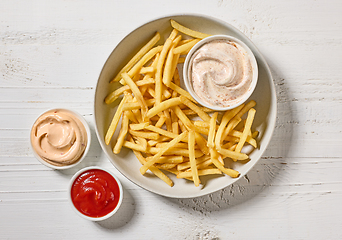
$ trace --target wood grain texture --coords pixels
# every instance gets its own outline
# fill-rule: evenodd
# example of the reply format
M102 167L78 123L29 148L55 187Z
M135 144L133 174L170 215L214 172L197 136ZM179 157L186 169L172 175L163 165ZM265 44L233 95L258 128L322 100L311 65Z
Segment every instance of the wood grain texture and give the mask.
M342 23L341 18L342 2L337 0L241 1L226 0L208 1L138 1L134 0L124 1L48 1L38 0L26 1L0 1L0 225L1 239L210 239L341 239L342 201L342 79ZM234 25L252 40L265 57L272 71L278 99L278 112L276 128L271 142L267 150L256 166L246 176L227 188L204 197L192 199L169 199L148 192L134 185L117 171L104 155L95 136L93 113L93 99L97 80L102 67L110 53L123 37L136 27L147 21L161 16L189 12L213 16ZM38 115L49 108L64 107L76 110L84 116L92 131L92 142L89 154L83 163L71 170L55 171L42 165L33 157L28 140L31 125ZM66 188L70 178L77 170L90 165L98 165L112 170L122 182L125 190L123 204L115 216L106 221L95 223L83 220L73 212L67 200Z

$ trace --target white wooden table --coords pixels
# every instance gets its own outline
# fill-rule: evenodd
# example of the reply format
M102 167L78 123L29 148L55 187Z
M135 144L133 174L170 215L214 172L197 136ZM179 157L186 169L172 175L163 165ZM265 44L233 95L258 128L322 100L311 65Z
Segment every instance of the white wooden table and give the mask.
M342 233L342 92L342 2L337 0L237 1L218 0L214 1L179 0L169 1L77 1L4 1L0 3L0 233L0 239L342 239ZM196 13L210 15L232 24L246 34L256 45L265 57L271 67L278 96L278 113L276 129L270 145L262 158L249 174L230 187L204 197L182 200L165 198L141 189L122 176L106 158L99 145L94 131L93 98L97 79L104 63L116 44L129 32L143 23L154 18L179 13ZM88 157L80 165L69 170L59 171L48 169L35 159L29 147L29 134L32 123L41 112L54 107L63 107L73 109L81 113L91 125L93 139ZM89 165L98 165L112 170L121 180L125 189L123 205L117 214L109 220L98 223L89 222L76 215L68 204L66 188L70 178L78 170Z

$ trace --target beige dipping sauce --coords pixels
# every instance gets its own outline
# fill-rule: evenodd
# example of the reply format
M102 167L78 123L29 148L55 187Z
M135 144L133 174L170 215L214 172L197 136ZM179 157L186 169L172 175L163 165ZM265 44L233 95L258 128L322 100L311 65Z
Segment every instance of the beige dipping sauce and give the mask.
M245 49L235 42L226 40L213 40L200 47L192 56L191 61L190 79L191 79L193 88L198 97L211 106L228 107L238 102L248 91L251 85L253 77L253 70L249 56Z
M85 150L87 143L87 133L84 126L77 116L66 110L58 109L60 110L52 110L45 113L38 118L34 124L31 131L31 143L34 150L44 161L56 166L63 166L70 165L78 161L82 156Z

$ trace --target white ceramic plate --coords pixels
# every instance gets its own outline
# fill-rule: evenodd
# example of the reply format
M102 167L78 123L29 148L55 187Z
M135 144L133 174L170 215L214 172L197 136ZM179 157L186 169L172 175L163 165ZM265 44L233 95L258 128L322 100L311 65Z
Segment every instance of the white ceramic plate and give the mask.
M114 166L127 178L134 183L143 188L150 191L167 197L182 198L192 198L209 194L224 188L235 182L246 174L257 162L265 151L270 140L275 126L276 114L276 95L270 70L265 60L261 54L251 41L238 30L229 24L211 17L200 15L174 15L156 19L142 25L134 30L129 34L118 44L109 57L106 62L99 77L96 89L94 111L95 115L96 131L101 147ZM237 162L232 163L231 167L237 170L241 173L239 178L234 179L228 176L219 176L201 177L202 186L196 188L192 182L182 179L177 179L173 174L167 174L174 182L174 186L170 187L161 180L150 174L141 175L139 171L141 165L134 155L130 150L123 148L120 154L116 155L112 152L118 130L112 140L111 144L107 146L104 141L104 137L113 115L115 111L113 107L117 102L113 103L109 106L104 103L104 97L119 85L108 83L124 65L135 53L139 49L151 38L156 31L159 31L162 37L160 41L163 42L169 34L171 30L170 21L171 18L186 26L193 29L210 34L224 34L233 36L243 41L254 53L258 63L259 71L259 78L257 86L254 92L250 98L257 102L256 108L257 112L253 127L260 132L258 139L259 148L253 151L250 155L250 161L245 163Z

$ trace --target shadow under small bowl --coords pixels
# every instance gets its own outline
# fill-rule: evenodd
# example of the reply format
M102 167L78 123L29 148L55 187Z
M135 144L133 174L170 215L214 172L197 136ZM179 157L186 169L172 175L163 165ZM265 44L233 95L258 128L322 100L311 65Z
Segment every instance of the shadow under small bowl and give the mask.
M226 35L213 35L203 39L193 46L187 55L184 63L183 70L183 76L184 84L187 90L196 101L203 106L216 111L224 111L232 109L237 107L247 101L247 100L252 94L257 84L258 78L258 68L256 59L253 53L247 45L242 41L234 37ZM226 106L212 105L208 103L201 99L195 91L193 87L191 76L192 67L191 66L194 55L203 45L216 40L223 40L229 42L234 42L241 46L247 53L252 67L252 74L253 74L251 83L246 93L243 95L237 98L238 100L233 102L233 103Z
M52 109L48 110L41 114L39 116L35 121L34 125L38 119L44 114L51 111L55 111L62 110L70 113L78 119L80 120L84 127L86 131L87 135L87 145L81 157L75 162L71 164L62 166L59 166L51 164L43 159L35 150L32 143L31 136L30 139L30 146L34 156L40 162L44 165L53 169L60 170L68 169L73 167L77 165L84 160L89 150L91 142L91 132L88 124L84 118L83 117L83 116L76 112L68 109L60 108L55 108L57 109ZM32 129L30 132L31 133Z
M87 220L94 221L102 221L107 219L114 215L118 210L120 207L123 200L123 188L121 183L119 180L112 172L101 167L95 166L89 166L91 167L87 167L80 170L76 173L74 175L71 179L69 183L68 190L68 200L71 206L76 213L78 215L83 218ZM109 174L112 178L112 183L116 183L118 189L117 190L119 195L119 199L116 202L116 204L114 208L108 213L104 215L99 217L95 217L89 216L79 210L78 210L73 201L72 192L73 187L79 177L84 174L88 171L92 171L93 170L99 170ZM94 192L92 193L94 193L93 197L98 197L100 193L101 192L96 192L97 190L95 186L91 183L87 187L87 191L92 191L91 188L93 188ZM113 194L115 199L118 195ZM100 186L101 182L97 185ZM103 179L99 180L103 182ZM95 201L95 199L91 200ZM109 184L111 183L106 183Z

